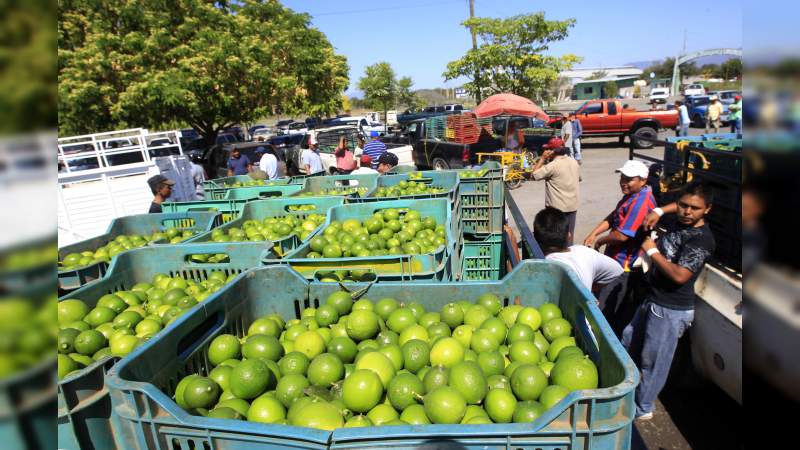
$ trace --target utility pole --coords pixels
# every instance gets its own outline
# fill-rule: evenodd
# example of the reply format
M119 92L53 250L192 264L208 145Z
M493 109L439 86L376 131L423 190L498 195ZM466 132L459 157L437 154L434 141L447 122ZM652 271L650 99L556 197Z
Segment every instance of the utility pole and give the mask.
M477 103L480 104L482 100L482 97L480 89L480 85L478 84L479 76L479 71L480 70L476 69L475 78L475 83L478 88L477 93ZM472 44L473 50L477 50L477 46L476 33L474 27L470 27L472 40ZM474 19L474 0L469 0L470 15L470 19Z

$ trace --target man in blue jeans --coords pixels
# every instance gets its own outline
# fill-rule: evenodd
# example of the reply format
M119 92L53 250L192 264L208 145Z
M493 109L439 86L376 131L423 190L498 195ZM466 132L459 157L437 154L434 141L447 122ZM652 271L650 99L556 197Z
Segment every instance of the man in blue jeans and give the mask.
M569 113L569 119L572 124L572 148L573 152L572 157L580 164L582 164L581 143L582 134L583 130L582 125L580 121L574 113Z
M653 418L654 402L666 382L678 340L691 325L694 317L694 284L708 257L713 253L715 246L714 238L704 219L712 206L713 197L711 188L701 183L694 182L684 187L677 202L654 210L647 217L644 227L652 229L660 216L666 213L675 213L678 219L657 242L647 237L640 247L650 260L650 268L645 275L646 289L645 300L623 332L623 344L641 371L641 380L635 393L636 419L647 420Z

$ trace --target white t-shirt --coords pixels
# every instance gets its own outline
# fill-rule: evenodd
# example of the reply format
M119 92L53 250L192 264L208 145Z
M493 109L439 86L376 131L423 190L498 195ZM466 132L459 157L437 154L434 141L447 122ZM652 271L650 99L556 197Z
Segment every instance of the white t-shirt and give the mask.
M379 174L379 172L369 167L359 167L351 172L351 174Z
M310 166L310 172L311 174L323 171L324 170L322 164L320 155L316 152L310 149L304 149L301 155L302 165L304 170L306 165Z
M277 179L278 163L277 158L273 154L269 153L262 154L259 164L259 168L267 174L268 179Z
M680 124L682 125L686 125L690 124L690 120L687 106L682 104L679 108L680 120Z
M575 271L583 285L591 291L593 284L608 284L624 273L622 267L613 259L598 252L598 251L582 245L574 245L569 248L570 252L551 253L546 255L545 259L564 263L569 266Z

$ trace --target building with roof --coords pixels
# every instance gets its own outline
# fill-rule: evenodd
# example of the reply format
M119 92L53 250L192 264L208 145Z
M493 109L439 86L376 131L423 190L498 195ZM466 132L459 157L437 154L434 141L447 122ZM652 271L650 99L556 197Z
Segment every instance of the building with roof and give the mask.
M601 98L605 98L603 86L609 81L615 81L619 89L618 95L628 98L633 97L634 81L642 77L643 70L632 66L621 66L619 67L604 67L580 68L561 72L559 76L570 81L559 90L559 101L571 98L575 100L583 100ZM586 79L602 74L601 78L590 80Z

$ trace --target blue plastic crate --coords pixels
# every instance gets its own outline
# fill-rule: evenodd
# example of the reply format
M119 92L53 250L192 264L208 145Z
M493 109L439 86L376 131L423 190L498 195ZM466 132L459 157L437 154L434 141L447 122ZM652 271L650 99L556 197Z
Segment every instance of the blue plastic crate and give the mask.
M111 241L118 236L135 234L147 236L159 231L164 231L169 228L177 228L182 231L189 230L198 233L205 232L220 224L221 220L216 212L179 212L177 213L145 214L120 217L113 220L104 234L59 248L58 255L60 260L70 253L79 253L85 251L93 251ZM85 284L101 277L108 267L108 263L97 263L75 269L59 270L58 274L59 290L66 291L76 289ZM167 244L167 241L157 241L152 244Z
M100 297L106 294L129 289L137 283L150 281L155 274L164 273L170 276L180 275L186 279L205 280L211 271L222 271L227 275L240 273L260 265L262 260L272 254L270 243L239 243L221 244L213 243L150 247L131 250L114 259L104 277L62 297L58 301L73 298L81 299L91 308L95 307ZM107 429L110 418L110 400L102 382L107 365L112 365L111 358L106 358L66 377L58 382L58 424L59 448L64 448L71 443L95 442L95 448L107 448L108 437L101 434L95 435L92 430ZM226 253L229 257L229 263L197 264L189 259L191 255ZM167 326L158 335L166 334L173 326ZM192 309L203 309L205 301ZM62 447L62 437L65 441Z
M464 281L484 281L500 279L503 269L503 234L493 234L483 238L471 239L462 236L459 243L456 247L456 253L453 259L454 264L458 264L458 270L453 270L454 278Z
M256 196L255 198L231 199L213 200L178 202L166 202L161 205L164 212L211 212L218 213L221 223L226 223L238 217L245 204L251 201L260 199Z
M233 227L241 228L243 223L248 220L261 220L272 217L295 216L303 220L311 214L319 214L326 216L330 208L341 205L345 200L341 197L326 197L300 198L292 197L250 202L245 205L239 217L216 228L225 231ZM298 247L303 242L297 235L291 235L287 237L273 242L273 249L278 256L286 255ZM189 239L185 243L212 242L212 230ZM309 205L314 206L314 210L295 211L289 210L290 206L301 206ZM310 239L318 230L314 230L306 240Z
M421 178L411 178L410 174L386 175L379 177L376 189L369 196L360 198L350 199L350 202L359 202L382 201L402 199L446 198L451 202L455 202L456 196L458 191L459 183L458 175L455 172L435 171L420 173ZM394 197L376 197L375 194L380 187L386 187L395 186L404 181L412 181L443 189L441 193L411 195Z
M111 392L117 439L127 447L158 450L174 449L179 442L184 448L277 449L418 448L424 445L471 450L491 448L608 450L630 448L634 411L634 389L638 381L638 371L597 307L591 294L564 265L544 261L525 261L501 281L475 282L357 284L354 289L365 289L369 298L392 297L403 303L419 302L429 310L437 310L454 299L474 300L484 293L494 293L508 305L518 299L524 305L538 306L546 302L558 303L566 318L572 322L577 343L598 367L600 388L573 392L531 424L390 426L340 429L330 432L314 429L192 416L170 399L179 380L191 373L207 374L211 368L206 356L209 344L217 335L225 333L243 336L252 321L266 314L277 313L286 319L299 317L304 308L318 306L340 286L330 283L308 283L295 273L279 266L252 270L207 300L206 308L181 317L171 333L150 341L112 369L106 382Z
M330 209L327 220L322 227L322 231L333 221L343 221L349 219L355 219L362 221L370 217L377 211L393 208L403 210L411 209L419 211L422 217L433 217L437 223L445 225L447 244L438 248L433 254L417 255L396 255L363 257L323 258L307 258L307 254L311 252L310 242L305 243L281 260L266 260L265 264L280 264L289 265L307 279L313 279L316 273L321 270L325 271L349 269L364 269L371 270L382 280L436 280L449 279L450 275L449 259L452 255L455 240L451 229L446 225L452 223L450 205L446 199L426 199L422 200L393 200L389 201L347 204Z
M301 196L313 196L324 189L355 187L366 187L367 191L361 195L351 194L343 196L347 198L362 197L366 197L374 190L377 185L378 174L353 174L349 175L338 175L318 177L312 177L307 179L304 187L300 191L291 195L298 197Z
M0 441L3 449L16 449L37 448L48 449L57 447L57 440L52 431L55 424L56 396L56 379L57 361L54 353L30 367L0 380ZM13 290L13 297L30 301L35 306L41 306L54 293L58 282L51 265L47 279L38 277L27 285ZM0 302L4 301L6 296L0 293Z
M242 199L247 198L251 199L256 198L264 199L267 198L288 196L302 189L303 184L288 184L288 180L274 180L272 181L267 181L266 185L258 186L252 186L232 188L228 187L207 189L205 190L206 198L213 200L226 199Z
M458 195L455 207L458 223L458 228L461 234L481 235L502 233L505 215L505 209L504 184L502 179L476 182L466 182L462 179L460 183Z

